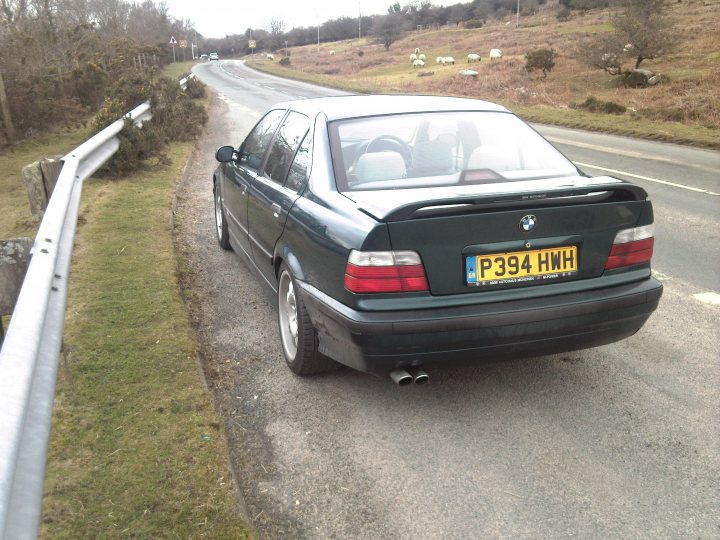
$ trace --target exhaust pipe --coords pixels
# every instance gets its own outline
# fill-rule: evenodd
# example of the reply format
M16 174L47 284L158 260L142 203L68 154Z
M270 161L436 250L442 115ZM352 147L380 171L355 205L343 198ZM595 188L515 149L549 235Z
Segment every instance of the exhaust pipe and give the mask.
M414 382L419 385L429 383L429 375L423 370L419 368L414 368L409 370Z
M397 385L401 386L405 386L413 382L413 377L404 369L397 369L389 373L390 377Z

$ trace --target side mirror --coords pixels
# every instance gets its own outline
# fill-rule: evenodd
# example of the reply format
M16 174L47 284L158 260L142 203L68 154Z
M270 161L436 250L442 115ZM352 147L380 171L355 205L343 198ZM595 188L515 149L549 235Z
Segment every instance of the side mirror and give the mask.
M235 149L231 146L223 146L216 151L216 160L223 163L227 163L233 161L235 153Z

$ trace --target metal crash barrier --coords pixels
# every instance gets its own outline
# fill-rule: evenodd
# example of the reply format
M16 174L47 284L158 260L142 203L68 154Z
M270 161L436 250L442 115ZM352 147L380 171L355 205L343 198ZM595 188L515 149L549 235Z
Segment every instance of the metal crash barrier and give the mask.
M44 480L57 370L62 341L70 264L83 183L119 149L118 133L123 129L124 119L119 119L63 157L63 166L33 244L32 256L0 353L0 539L33 539L38 537L41 513ZM151 118L150 103L145 102L125 115L138 126ZM180 81L182 89L193 75Z

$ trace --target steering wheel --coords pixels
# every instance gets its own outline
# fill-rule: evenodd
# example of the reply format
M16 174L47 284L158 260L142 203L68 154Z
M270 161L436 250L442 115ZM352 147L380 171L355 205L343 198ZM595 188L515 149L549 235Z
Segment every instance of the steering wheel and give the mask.
M376 147L376 151L385 150L389 150L396 151L401 154L406 164L406 168L410 168L412 161L412 151L408 144L399 137L392 135L379 135L370 140L365 147L363 153L371 153L374 144Z

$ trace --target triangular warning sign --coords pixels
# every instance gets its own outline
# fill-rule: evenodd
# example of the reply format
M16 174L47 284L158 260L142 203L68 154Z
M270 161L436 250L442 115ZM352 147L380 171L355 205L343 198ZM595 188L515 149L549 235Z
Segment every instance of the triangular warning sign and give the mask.
M177 42L175 38L173 37L175 36L171 36L169 43L169 44L173 45L178 43Z

